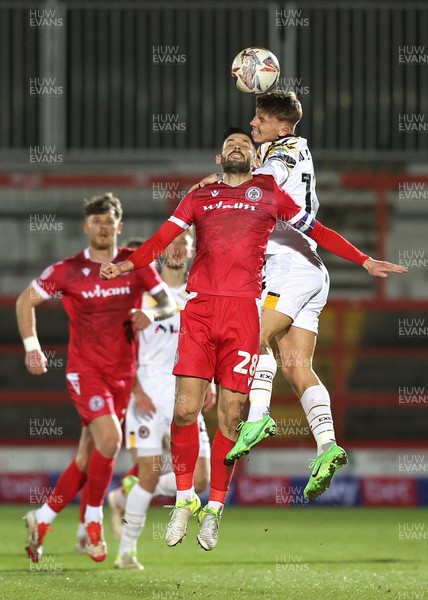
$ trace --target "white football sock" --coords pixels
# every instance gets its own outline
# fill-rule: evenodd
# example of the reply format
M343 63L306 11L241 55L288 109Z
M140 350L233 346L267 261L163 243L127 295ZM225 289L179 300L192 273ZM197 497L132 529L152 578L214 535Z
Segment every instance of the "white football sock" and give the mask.
M96 522L101 523L103 522L103 505L95 507L88 504L86 507L85 516L85 524L92 522Z
M177 502L183 500L193 500L195 493L194 487L193 485L190 489L184 490L177 490L176 495L176 500Z
M153 494L155 496L175 496L177 491L176 485L176 481L174 472L170 472L161 475L158 482Z
M269 413L272 393L273 380L277 370L277 362L273 355L272 350L269 353L260 355L249 396L250 408L247 421L252 422L262 419L265 415Z
M207 506L209 508L214 508L218 510L222 509L224 505L223 503L216 501L209 500Z
M134 485L127 498L125 510L124 522L122 535L119 549L119 553L135 551L137 547L137 542L146 521L147 511L153 496L153 494L145 490L138 484Z
M86 531L85 524L80 522L78 525L77 532L77 538L82 538L86 537Z
M47 503L44 503L36 512L36 519L37 523L44 523L51 524L56 517L58 513L57 513L50 508Z
M317 452L318 456L322 453L335 442L335 435L331 410L330 396L325 386L321 384L307 388L301 397L300 401L307 418L308 422L317 444Z

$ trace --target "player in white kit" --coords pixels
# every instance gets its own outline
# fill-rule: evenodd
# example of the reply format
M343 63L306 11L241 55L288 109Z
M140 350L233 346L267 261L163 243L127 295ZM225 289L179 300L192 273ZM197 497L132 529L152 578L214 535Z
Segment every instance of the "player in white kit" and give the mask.
M152 324L139 334L139 349L137 375L131 399L126 413L126 447L132 450L139 467L138 483L133 486L127 498L125 510L124 523L119 550L115 565L119 569L143 569L137 558L137 540L145 524L147 510L154 495L176 495L176 484L171 455L164 452L166 438L169 446L169 435L174 408L175 388L175 377L172 373L180 328L180 315L178 311L174 316ZM173 241L165 252L161 274L177 304L179 310L183 309L188 295L185 290L187 277L187 264L192 255L192 232L188 230ZM203 417L199 415L200 450L195 473L195 489L201 493L207 487L210 474L210 445ZM212 388L211 393L207 396L206 407L215 401ZM150 310L149 305L143 308Z

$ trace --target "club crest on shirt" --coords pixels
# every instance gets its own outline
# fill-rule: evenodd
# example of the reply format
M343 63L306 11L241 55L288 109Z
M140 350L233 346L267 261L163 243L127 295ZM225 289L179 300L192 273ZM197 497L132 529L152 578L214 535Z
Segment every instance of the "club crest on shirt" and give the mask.
M174 363L174 365L175 367L178 362L180 358L178 350L177 349L175 356Z
M85 267L85 268L82 269L82 273L87 277L91 272L91 269Z
M259 201L262 198L263 194L261 189L257 187L253 186L253 187L248 188L245 193L245 197L248 201L255 202Z
M100 396L94 396L90 398L89 402L89 406L91 410L95 412L100 410L104 407L105 403L104 399Z
M140 438L144 439L148 437L150 433L150 432L149 428L145 426L141 426L139 429L138 434Z

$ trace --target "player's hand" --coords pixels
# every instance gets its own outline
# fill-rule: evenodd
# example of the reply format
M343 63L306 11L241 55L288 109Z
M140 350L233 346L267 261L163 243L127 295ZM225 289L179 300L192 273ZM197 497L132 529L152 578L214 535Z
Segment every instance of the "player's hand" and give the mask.
M216 174L211 174L203 179L198 183L194 185L190 188L189 193L199 188L201 188L205 186L210 184L217 183L218 179L218 175Z
M110 262L106 262L101 265L100 270L100 278L106 280L115 278L122 274L132 270L134 266L132 262L127 260L119 264L115 264Z
M212 382L208 387L205 395L203 408L203 412L207 412L216 405L217 399L217 393L215 385Z
M130 313L132 322L136 328L141 331L148 327L154 320L152 311L148 310L132 309L128 312Z
M41 350L36 349L26 353L25 362L26 367L29 372L34 375L39 375L43 374L47 372L47 358Z
M135 405L136 407L141 414L147 417L152 418L156 412L156 408L151 399L141 388L138 390L134 390L133 395L134 393Z
M408 272L408 268L405 266L392 263L385 261L379 261L371 258L367 258L363 265L371 276L385 278L388 276L387 273L400 273L400 274Z

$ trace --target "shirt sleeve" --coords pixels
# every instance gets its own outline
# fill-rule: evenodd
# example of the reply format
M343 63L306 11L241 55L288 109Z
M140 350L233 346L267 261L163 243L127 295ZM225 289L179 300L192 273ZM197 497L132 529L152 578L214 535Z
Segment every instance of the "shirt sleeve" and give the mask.
M286 192L278 187L278 186L274 181L274 190L277 203L277 219L288 222L289 224L294 226L304 219L306 214L310 217L304 208L300 207L294 199Z
M271 158L260 167L256 168L253 173L256 175L259 174L269 175L273 176L277 184L281 187L284 185L287 180L289 172L286 166L283 161L275 158Z
M172 240L182 233L186 228L171 221L172 218L165 222L152 237L147 240L133 253L126 259L133 263L135 269L141 268L147 266L159 257Z
M275 186L278 210L278 219L286 221L295 228L313 239L323 248L342 258L356 263L362 265L369 256L362 252L337 232L324 226L303 208L299 207L290 195L282 190Z
M186 229L192 225L194 217L194 203L192 202L193 196L193 192L190 192L184 197L176 209L173 214L168 220L174 223L183 229Z
M134 268L137 269L147 265L156 260L170 243L193 223L193 192L189 192L183 199L167 222L162 225L155 234L139 247L128 259L134 264Z
M256 173L272 175L280 187L283 187L291 172L296 166L298 158L298 154L295 140L290 141L284 141L274 142L269 145L265 151L263 161L263 165L255 170Z
M31 282L31 286L40 296L46 300L59 293L64 291L66 278L66 266L64 262L60 262L53 265L48 266L39 276Z
M308 236L315 240L320 246L338 256L345 259L356 263L362 266L365 260L370 257L362 252L337 232L324 226L318 221L314 220L314 224L310 232L306 232Z

